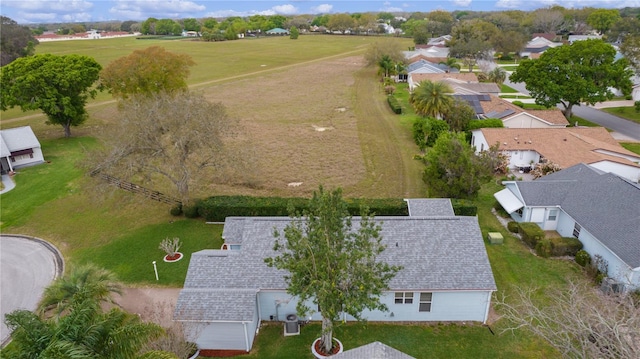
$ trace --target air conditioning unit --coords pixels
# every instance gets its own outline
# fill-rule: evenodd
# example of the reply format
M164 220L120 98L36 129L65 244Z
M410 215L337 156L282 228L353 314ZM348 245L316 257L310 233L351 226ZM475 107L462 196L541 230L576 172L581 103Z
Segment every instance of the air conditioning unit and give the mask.
M288 314L285 321L284 326L284 336L288 336L299 335L300 333L300 326L297 315L295 314Z
M619 282L612 278L607 277L603 279L602 283L600 288L603 293L608 294L615 294L624 293L626 289L625 284Z

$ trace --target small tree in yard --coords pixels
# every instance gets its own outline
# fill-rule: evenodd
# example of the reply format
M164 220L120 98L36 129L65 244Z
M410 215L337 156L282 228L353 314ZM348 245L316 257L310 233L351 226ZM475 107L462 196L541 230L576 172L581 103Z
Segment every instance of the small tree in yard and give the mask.
M293 214L291 223L286 226L283 233L275 232L276 241L274 246L277 256L265 259L268 266L289 271L285 278L288 285L288 293L298 296L297 312L305 317L312 310L305 304L310 298L317 304L322 317L322 331L321 344L323 352L330 353L332 346L334 320L338 319L340 313L344 312L362 321L361 313L364 309L377 310L387 310L386 306L380 302L379 297L400 268L375 260L385 249L380 235L381 225L363 209L359 225L354 228L340 189L327 193L321 186L314 194L307 211Z
M159 248L160 249L164 251L166 253L168 257L173 258L176 254L181 246L180 241L178 237L174 237L172 240L167 237L160 243Z

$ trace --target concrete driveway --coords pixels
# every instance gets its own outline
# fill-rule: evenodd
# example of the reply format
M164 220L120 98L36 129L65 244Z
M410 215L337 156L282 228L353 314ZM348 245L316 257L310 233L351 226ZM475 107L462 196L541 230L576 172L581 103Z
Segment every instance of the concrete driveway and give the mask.
M62 274L64 265L61 254L54 246L47 242L36 238L17 235L0 235L0 318L2 322L0 326L0 343L4 346L10 338L10 333L4 322L5 315L17 309L34 310L45 288L56 278Z

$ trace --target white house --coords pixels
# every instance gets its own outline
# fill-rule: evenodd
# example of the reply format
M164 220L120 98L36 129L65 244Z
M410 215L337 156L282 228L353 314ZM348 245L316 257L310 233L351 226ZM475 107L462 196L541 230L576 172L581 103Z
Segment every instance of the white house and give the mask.
M28 166L39 164L44 162L44 158L41 150L41 146L37 138L33 132L30 126L24 126L15 128L0 130L0 166L2 173L11 172L18 168Z
M520 57L537 58L545 51L550 48L558 47L564 44L560 42L554 42L546 38L541 36L535 37L526 44L524 49L520 53Z
M580 163L586 163L602 171L614 173L637 183L640 179L640 156L624 148L602 127L573 127L569 128L484 128L472 131L471 143L477 153L487 150L490 146L498 144L501 151L509 157L509 168L526 168L545 161L553 162L564 169Z
M506 188L493 195L516 222L536 222L543 230L556 230L561 236L578 238L583 244L585 249L591 256L600 255L608 264L608 271L607 275L631 290L640 289L640 186L612 173L606 173L586 164L579 164L533 181L504 181Z
M501 119L504 127L509 128L564 128L569 124L560 109L537 110L523 109L502 98L498 97L498 93L465 94L466 93L457 93L453 96L466 101L475 111L477 119L489 119L487 118Z
M478 223L477 217L455 216L449 199L412 199L408 201L410 216L375 217L382 224L381 236L386 249L377 259L403 267L391 281L389 290L379 299L389 308L388 312L376 311L365 311L362 316L370 321L403 322L414 321L436 321L487 322L492 293L497 289ZM176 305L174 320L183 322L201 349L249 351L262 321L284 321L288 315L296 313L297 299L286 292L285 272L267 266L263 259L277 255L273 249L275 228L281 233L291 219L287 217L228 217L225 222L223 234L226 249L201 251L192 254L186 279ZM320 313L311 313L309 320L321 320ZM359 218L353 217L354 226L358 226ZM311 309L318 306L309 302ZM349 315L344 320L354 320Z

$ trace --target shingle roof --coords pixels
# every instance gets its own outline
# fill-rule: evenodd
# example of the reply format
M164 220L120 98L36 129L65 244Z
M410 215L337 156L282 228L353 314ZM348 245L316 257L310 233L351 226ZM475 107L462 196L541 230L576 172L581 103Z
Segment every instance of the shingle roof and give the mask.
M451 200L447 198L430 198L428 199L405 199L408 206L409 216L415 217L434 216L455 216L452 205Z
M422 81L427 80L434 82L441 81L445 79L455 79L464 81L469 82L478 83L477 76L473 73L419 73L415 74L412 74L412 78L415 83L418 83Z
M220 321L251 321L255 315L257 290L229 290L194 288L185 288L179 293L178 302L180 305L176 307L175 315L176 319L187 321L205 321L209 322Z
M377 259L404 268L390 281L391 290L423 291L454 290L497 290L476 217L449 216L431 217L397 216L393 217L375 217L382 224L381 237L386 249ZM202 308L195 308L189 303L200 298L216 299L216 293L205 290L212 289L254 293L264 289L286 290L285 272L266 266L264 259L278 254L273 250L275 230L282 232L291 219L287 217L254 217L242 218L228 217L225 223L225 241L242 244L240 250L204 250L192 254L183 290L184 294L178 300L175 313L177 319L194 318ZM213 319L225 315L222 307L213 307L205 312ZM353 217L354 230L359 226L359 217Z
M593 235L632 268L640 267L640 186L620 177L610 173L602 173L583 164L569 168L530 182L516 182L526 205L558 205L587 231Z
M4 145L1 147L3 152L1 156L5 157L11 155L3 153L6 150L13 152L28 149L37 148L41 147L39 142L32 130L30 125L2 130L0 132L0 136Z
M348 350L336 355L331 358L340 359L415 359L415 358L382 343L377 341L372 343Z
M497 143L500 145L499 149L509 151L532 150L537 152L552 162L557 164L562 168L567 168L580 163L594 163L606 160L634 167L640 167L640 165L622 157L640 158L637 154L625 149L602 127L579 128L486 128L480 129L489 145Z

